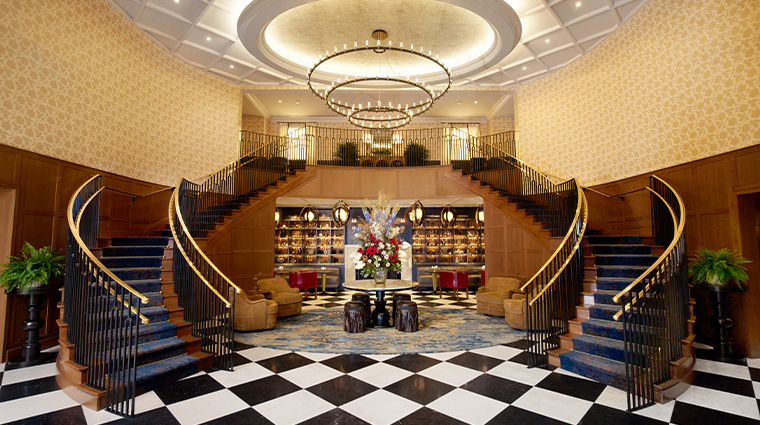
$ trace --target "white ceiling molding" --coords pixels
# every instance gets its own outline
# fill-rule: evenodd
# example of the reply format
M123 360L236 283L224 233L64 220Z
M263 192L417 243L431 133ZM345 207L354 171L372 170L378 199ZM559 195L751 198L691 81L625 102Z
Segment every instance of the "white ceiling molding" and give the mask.
M261 114L265 119L270 120L271 118L271 114L256 97L253 93L245 93L244 95L251 103Z

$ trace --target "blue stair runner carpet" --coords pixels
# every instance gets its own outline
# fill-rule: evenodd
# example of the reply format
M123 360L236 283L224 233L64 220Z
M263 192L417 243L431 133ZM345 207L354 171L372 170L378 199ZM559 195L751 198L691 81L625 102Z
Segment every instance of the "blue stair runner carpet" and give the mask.
M629 285L658 259L651 254L651 246L643 245L641 236L611 236L595 235L588 237L588 243L594 256L597 275L594 303L589 309L590 319L582 323L583 334L572 338L573 350L559 355L562 368L605 384L625 390L627 387L622 322L613 320L613 315L620 311L621 306L613 301L614 296Z
M177 337L177 325L169 321L169 310L164 307L164 297L161 291L161 267L164 249L168 245L171 234L171 230L161 230L160 237L116 237L111 239L111 246L103 249L103 257L99 260L117 276L134 289L149 298L149 304L142 304L140 313L149 319L148 325L139 325L139 333L131 336L137 339L137 395L199 372L199 358L186 354L186 340Z

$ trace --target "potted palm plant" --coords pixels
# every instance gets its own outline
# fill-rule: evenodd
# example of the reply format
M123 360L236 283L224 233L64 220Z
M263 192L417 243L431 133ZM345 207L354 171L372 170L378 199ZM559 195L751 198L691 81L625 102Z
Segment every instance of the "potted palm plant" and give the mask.
M710 322L715 329L713 333L713 346L717 360L726 361L734 361L737 357L733 355L731 331L732 321L729 314L729 292L743 292L748 288L741 286L748 280L747 269L741 265L751 263L740 254L725 248L715 251L700 247L696 251L695 257L691 258L688 273L695 285L705 285L710 292L710 299L713 312Z
M355 142L346 141L338 144L334 155L339 164L345 166L354 166L358 165L359 159L359 145Z
M423 145L415 142L410 142L405 148L403 153L406 165L407 166L420 166L424 165L428 158L429 152L427 148Z
M10 262L0 265L4 270L0 271L0 287L5 287L6 293L17 291L21 292L40 287L48 284L50 279L58 277L63 273L65 267L62 261L65 257L48 246L37 249L27 242L25 242L21 252L21 257L9 256Z

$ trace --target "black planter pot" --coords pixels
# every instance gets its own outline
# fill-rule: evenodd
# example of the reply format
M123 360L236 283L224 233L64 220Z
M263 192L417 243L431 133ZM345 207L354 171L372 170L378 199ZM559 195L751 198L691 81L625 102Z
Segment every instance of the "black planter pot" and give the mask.
M714 359L720 361L733 363L745 361L739 356L733 353L731 329L734 321L730 318L729 305L729 294L733 292L743 292L737 288L729 286L709 286L710 302L713 309L713 316L710 317L709 322L714 327L713 340Z
M21 328L27 334L22 346L22 353L20 357L9 359L7 367L14 368L32 366L50 361L56 357L56 353L40 353L39 330L44 326L45 320L39 316L44 303L44 298L46 294L54 293L59 288L52 286L43 286L38 288L15 291L14 295L25 295L27 298L27 319L23 322Z

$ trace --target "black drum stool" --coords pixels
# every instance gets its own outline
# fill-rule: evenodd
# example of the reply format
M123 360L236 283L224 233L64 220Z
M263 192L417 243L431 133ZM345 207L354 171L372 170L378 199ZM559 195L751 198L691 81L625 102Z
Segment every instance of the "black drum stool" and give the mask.
M397 307L397 303L400 301L411 301L411 295L409 294L396 294L393 295L393 299L392 316L394 325L395 325L396 321Z
M366 317L365 321L365 325L368 329L370 327L371 319L371 302L369 294L352 294L352 301L357 301L362 302L366 305L365 311Z
M395 326L396 329L403 332L416 332L418 329L418 314L417 303L410 301L399 301L397 305L397 316Z
M344 331L351 333L360 333L365 332L367 328L366 323L366 312L365 314L366 307L364 303L359 301L348 301L344 307Z

